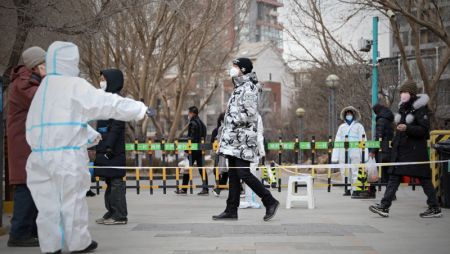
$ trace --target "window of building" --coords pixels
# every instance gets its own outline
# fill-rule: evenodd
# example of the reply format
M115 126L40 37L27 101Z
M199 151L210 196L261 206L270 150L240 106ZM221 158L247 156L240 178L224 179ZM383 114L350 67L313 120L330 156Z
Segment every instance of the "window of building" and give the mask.
M442 79L439 83L438 91L439 95L439 104L442 105L450 106L450 80L445 80L443 83Z
M405 31L401 33L402 42L405 46L410 45L409 40L409 31Z

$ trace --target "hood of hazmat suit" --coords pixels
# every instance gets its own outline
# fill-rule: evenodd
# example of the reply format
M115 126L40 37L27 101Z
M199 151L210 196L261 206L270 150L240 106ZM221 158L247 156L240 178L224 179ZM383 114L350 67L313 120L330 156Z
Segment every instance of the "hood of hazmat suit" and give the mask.
M92 241L88 228L88 211L85 194L90 187L90 175L87 166L89 161L87 153L87 149L100 135L86 123L90 121L105 119L116 119L124 121L139 120L144 118L147 107L142 103L97 89L84 79L78 77L79 52L77 47L74 43L57 41L51 44L47 51L46 60L47 75L42 81L31 104L26 123L26 139L31 148L32 152L28 159L26 168L28 177L27 182L39 212L37 222L40 246L42 252L53 252L63 249L74 251L84 250Z

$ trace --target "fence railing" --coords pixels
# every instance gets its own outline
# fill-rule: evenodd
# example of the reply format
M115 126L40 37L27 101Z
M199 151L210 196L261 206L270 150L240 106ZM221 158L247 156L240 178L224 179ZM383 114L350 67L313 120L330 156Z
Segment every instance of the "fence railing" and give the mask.
M215 185L194 185L193 180L193 172L194 166L191 161L187 171L189 175L189 185L180 185L181 167L169 165L168 156L174 156L174 162L180 161L180 154L185 152L190 155L195 151L202 151L203 161L207 152L218 150L219 144L217 140L213 143L207 143L203 140L199 143L194 143L189 140L182 142L175 140L172 144L163 139L159 141L150 140L145 143L139 143L136 139L135 143L127 143L125 148L128 153L134 152L134 176L127 175L124 180L135 181L135 185L127 185L127 188L135 189L138 195L142 189L148 189L150 194L153 194L155 189L162 189L165 195L168 189L189 188L191 195L194 188L227 188L227 185L219 185L219 170L216 159L213 166L202 166L201 180L206 180L208 169L213 170L215 174ZM362 161L366 161L369 155L365 153L365 148L378 150L378 156L382 155L383 149L391 149L391 141L377 140L367 141L365 136L362 136L360 141L352 141L346 136L344 141L335 142L330 135L327 141L317 141L313 135L310 141L300 141L297 136L294 140L284 140L280 139L276 142L269 142L265 143L266 153L276 153L276 158L268 165L263 161L259 167L261 170L273 170L277 179L276 184L268 184L266 180L262 179L266 186L275 187L279 192L288 186L282 182L283 174L298 174L300 169L286 170L282 166L291 163L299 165L300 153L308 153L311 167L310 172L313 178L317 177L317 170L318 160L318 153L326 154L328 164L332 164L332 149L343 149L345 154L345 164L349 164L349 149L360 149ZM345 167L345 177L342 183L333 183L332 178L332 168L327 168L326 183L315 183L315 187L326 187L329 193L333 187L343 187L346 192L349 187L357 185L349 181L349 173L350 167ZM377 186L379 190L387 184L381 182L382 171L379 167L379 182L369 184L366 180L358 184L359 187ZM155 153L159 151L162 165L154 166ZM98 192L104 187L100 185L100 178L96 177L96 185L92 187ZM408 184L414 191L417 184L412 177ZM139 156L144 154L149 158L142 163ZM362 178L365 173L363 168L359 168ZM303 186L297 184L296 189ZM283 158L289 153L289 158ZM174 182L169 185L169 180Z

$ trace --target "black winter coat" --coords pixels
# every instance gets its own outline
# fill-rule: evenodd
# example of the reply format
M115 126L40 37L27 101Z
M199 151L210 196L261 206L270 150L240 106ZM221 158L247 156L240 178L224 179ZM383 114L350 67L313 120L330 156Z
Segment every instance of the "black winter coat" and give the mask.
M428 104L429 98L426 94L417 94L417 99L408 105L401 105L398 114L396 114L395 119L396 124L406 124L407 128L405 132L397 131L393 141L392 158L392 162L405 162L428 161L429 159L427 147L427 141L429 138L430 125ZM390 168L389 173L402 176L431 177L431 170L428 164L422 165L413 165L399 166Z
M198 116L194 116L190 121L189 123L188 132L188 138L190 138L193 144L194 143L201 143L201 138L205 139L207 134L207 130L205 125Z
M382 139L381 148L382 148L380 153L378 149L371 149L370 152L376 154L376 158L378 162L391 162L391 149L388 143L393 140L394 134L393 122L394 120L394 115L390 109L384 106L380 106L376 109L374 109L376 116L376 125L375 140Z
M97 131L102 135L102 139L96 147L96 153L95 166L126 166L125 143L125 122L111 119L108 120L101 120L97 122ZM111 69L109 70L103 70L101 73L105 78L107 82L106 92L115 93L119 93L123 86L123 73L119 70ZM95 169L95 175L100 177L113 178L123 178L126 174L126 169ZM112 149L112 155L108 159L105 155L108 149Z

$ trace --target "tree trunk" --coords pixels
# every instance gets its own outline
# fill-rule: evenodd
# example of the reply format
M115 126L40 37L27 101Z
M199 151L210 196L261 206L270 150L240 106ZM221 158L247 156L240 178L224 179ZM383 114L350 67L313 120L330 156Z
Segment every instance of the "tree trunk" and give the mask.
M31 19L28 15L30 13L26 10L30 4L30 0L14 0L14 4L16 8L17 18L17 26L16 35L10 57L9 58L7 67L5 72L3 76L4 78L3 82L4 87L8 86L10 82L10 73L12 68L18 64L26 42L29 32L32 28L32 24Z

